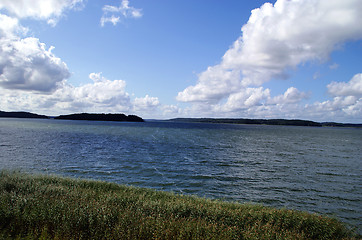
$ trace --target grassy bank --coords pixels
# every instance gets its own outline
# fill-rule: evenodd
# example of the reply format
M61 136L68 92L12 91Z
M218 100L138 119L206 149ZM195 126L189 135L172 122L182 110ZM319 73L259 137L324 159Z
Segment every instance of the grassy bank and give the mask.
M248 205L224 202L188 196L182 196L169 193L102 182L80 180L50 176L32 175L18 173L0 172L0 239L159 239L352 239L357 238L342 223L334 219L304 212L266 207L258 205Z

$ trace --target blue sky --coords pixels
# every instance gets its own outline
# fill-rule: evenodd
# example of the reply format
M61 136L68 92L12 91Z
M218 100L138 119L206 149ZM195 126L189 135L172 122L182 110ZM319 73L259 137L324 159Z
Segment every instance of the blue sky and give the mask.
M0 6L0 110L11 111L29 111L43 114L56 115L77 112L119 112L138 115L145 118L202 117L263 118L305 119L319 121L362 122L362 26L356 23L361 22L362 3L358 0L314 0L242 1L236 0L220 1L212 0L208 1L114 0L105 1L85 0L2 0Z

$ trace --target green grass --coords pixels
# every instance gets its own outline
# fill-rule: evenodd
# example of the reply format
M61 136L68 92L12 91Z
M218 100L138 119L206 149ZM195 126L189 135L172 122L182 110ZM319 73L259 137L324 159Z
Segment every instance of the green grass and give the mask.
M283 209L278 209L257 205L232 203L176 194L97 181L73 179L52 176L34 175L2 171L0 175L0 239L355 239L360 238L338 220L331 218L305 212Z

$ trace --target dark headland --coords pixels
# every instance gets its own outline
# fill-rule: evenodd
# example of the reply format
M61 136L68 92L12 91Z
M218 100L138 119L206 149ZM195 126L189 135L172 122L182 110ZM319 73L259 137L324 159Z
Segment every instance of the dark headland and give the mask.
M5 118L35 118L48 119L49 117L44 115L40 115L28 112L8 112L0 111L0 117Z
M55 117L55 119L72 120L81 120L100 121L118 121L137 122L145 122L142 118L135 115L128 115L128 116L124 114L95 114L85 113L81 113L79 114L61 115L57 117Z

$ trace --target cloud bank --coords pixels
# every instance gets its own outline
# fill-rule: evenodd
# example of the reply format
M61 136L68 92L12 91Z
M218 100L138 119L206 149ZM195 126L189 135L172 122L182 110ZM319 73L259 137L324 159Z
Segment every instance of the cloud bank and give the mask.
M288 79L288 72L307 62L321 63L327 60L332 52L340 47L344 42L362 39L362 25L357 23L362 22L362 3L358 0L322 0L318 1L310 0L299 1L295 0L279 0L273 5L267 2L259 8L253 10L248 21L242 28L242 34L225 53L220 63L209 67L199 75L196 85L190 86L177 94L177 101L193 103L192 109L212 111L216 114L221 112L233 114L233 112L242 110L239 114L250 116L251 111L258 110L262 117L274 116L273 111L292 116L291 102L295 104L308 97L308 93L303 93L293 87L289 88L283 96L270 97L270 89L264 89L261 85L273 79ZM342 87L350 90L348 83L333 83L327 87L330 93L334 92L336 88ZM355 82L349 84L362 83L358 78Z
M143 116L155 116L154 113L161 114L162 107L167 107L160 104L158 98L147 95L144 97L137 97L133 100L130 95L126 90L126 82L123 80L110 80L106 78L100 73L90 73L89 77L93 82L76 87L70 84L65 80L59 83L56 90L50 94L31 94L22 90L12 90L4 89L0 95L0 106L11 106L11 110L26 110L49 114L69 113L78 112L106 112L111 113L122 112L140 114ZM51 112L53 108L55 111Z
M310 105L306 105L305 109L308 114L316 118L342 119L346 117L346 115L357 120L354 122L361 122L362 110L362 73L359 73L354 76L347 82L333 82L327 85L327 90L330 95L333 96L333 99L322 102L316 102Z

